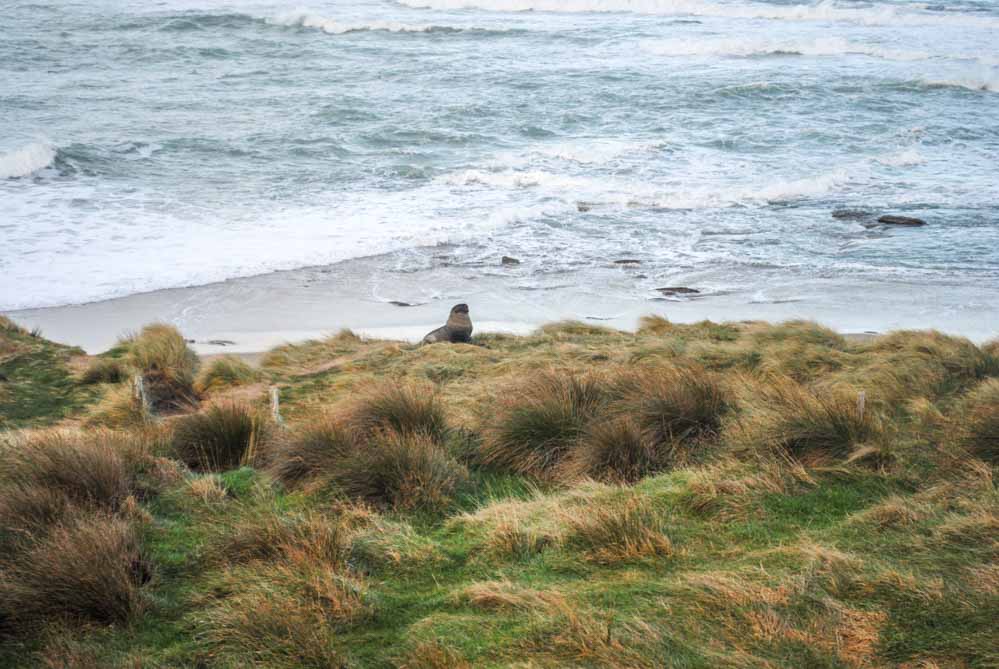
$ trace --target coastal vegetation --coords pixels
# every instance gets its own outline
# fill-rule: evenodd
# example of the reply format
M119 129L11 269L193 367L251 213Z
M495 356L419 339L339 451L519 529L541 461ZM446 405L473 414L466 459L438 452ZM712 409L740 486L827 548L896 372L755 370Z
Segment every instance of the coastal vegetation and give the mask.
M177 329L152 324L98 357L55 343L3 320L0 329L0 666L21 667L728 667L993 667L999 665L994 623L999 617L999 345L914 330L854 341L811 322L675 324L656 316L629 333L573 322L546 325L530 336L478 335L468 344L413 345L341 334L269 351L256 366L232 356L201 365Z

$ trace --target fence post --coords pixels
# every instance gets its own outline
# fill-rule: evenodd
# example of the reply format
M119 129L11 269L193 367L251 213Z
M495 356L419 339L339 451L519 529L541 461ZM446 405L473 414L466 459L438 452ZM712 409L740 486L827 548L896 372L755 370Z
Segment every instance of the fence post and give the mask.
M859 421L863 422L864 418L866 399L866 392L861 390L858 394L857 407Z
M283 420L280 414L279 397L279 390L277 386L271 386L270 391L270 400L272 416L275 423L279 425L283 425Z
M136 374L133 380L133 397L144 413L148 415L151 414L151 408L145 388L144 383L144 377L140 374Z

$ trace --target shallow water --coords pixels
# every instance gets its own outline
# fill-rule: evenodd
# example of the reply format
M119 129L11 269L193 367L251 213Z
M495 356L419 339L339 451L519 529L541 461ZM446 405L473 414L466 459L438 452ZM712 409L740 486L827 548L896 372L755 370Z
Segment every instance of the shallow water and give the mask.
M554 289L612 299L649 300L662 285L686 285L745 304L820 304L827 295L866 284L900 287L917 309L936 310L944 293L956 318L996 324L999 307L992 298L999 284L999 3L990 1L788 3L709 0L431 0L316 2L301 10L278 2L221 2L213 0L15 2L0 27L0 311L70 304L379 255L383 275L355 289L372 300L461 298L461 283L480 277L544 298ZM865 227L863 221L830 217L840 207L925 217L923 228ZM382 290L445 264L459 281L423 281L403 295ZM503 254L523 261L511 271L498 266ZM635 267L613 266L622 257L642 261ZM891 309L859 300L856 309Z

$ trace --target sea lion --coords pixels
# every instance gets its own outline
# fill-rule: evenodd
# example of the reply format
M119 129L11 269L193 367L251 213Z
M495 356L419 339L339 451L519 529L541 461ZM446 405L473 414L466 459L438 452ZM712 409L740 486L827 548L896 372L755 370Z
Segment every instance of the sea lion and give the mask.
M424 344L441 342L466 343L470 341L473 328L469 315L469 306L463 303L454 306L445 325L427 334L422 340Z

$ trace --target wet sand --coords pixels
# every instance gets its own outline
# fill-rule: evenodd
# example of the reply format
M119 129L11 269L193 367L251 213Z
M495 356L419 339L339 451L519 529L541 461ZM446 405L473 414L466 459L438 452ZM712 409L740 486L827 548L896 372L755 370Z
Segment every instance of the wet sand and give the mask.
M326 336L346 327L368 337L417 341L428 331L443 324L453 303L468 302L477 332L508 332L523 335L541 324L569 318L620 329L634 329L643 315L658 314L675 322L810 319L849 335L859 336L899 329L937 329L983 342L999 334L994 310L976 308L975 304L999 304L999 287L984 286L973 295L963 295L935 286L862 284L844 289L839 278L834 292L820 280L790 288L775 287L767 301L743 291L666 298L654 291L636 291L634 278L643 268L614 265L611 261L601 268L599 290L578 285L571 275L530 275L521 268L438 266L409 270L398 259L382 256L189 288L164 290L82 305L11 312L7 315L28 328L40 328L47 338L83 347L89 354L106 350L121 336L156 321L173 323L193 342L198 354L262 352L281 344ZM782 291L796 296L782 300Z

